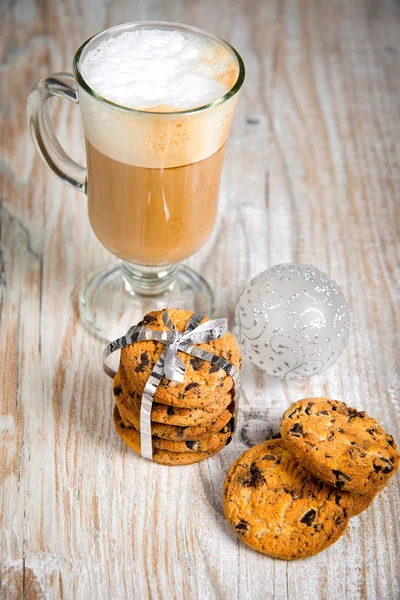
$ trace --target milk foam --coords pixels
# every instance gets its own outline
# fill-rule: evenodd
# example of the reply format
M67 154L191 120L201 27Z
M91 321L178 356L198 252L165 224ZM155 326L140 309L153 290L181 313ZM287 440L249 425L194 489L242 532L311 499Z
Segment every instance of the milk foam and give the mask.
M87 50L81 57L79 68L84 79L97 93L121 106L139 109L143 112L132 112L100 101L79 85L78 92L86 138L98 150L112 159L126 164L148 168L170 168L200 161L217 152L227 140L238 95L237 93L218 105L203 111L182 113L176 111L203 106L222 96L233 87L238 77L239 67L236 57L228 47L200 33L195 34L177 26L176 30L147 28L120 33L117 37L105 39L95 47L96 40L89 42Z
M87 53L80 66L81 74L91 88L103 97L125 107L153 111L161 110L176 111L189 109L205 105L225 95L233 86L237 78L238 69L236 60L233 55L225 46L207 37L180 30L144 29L136 29L102 41L99 45Z

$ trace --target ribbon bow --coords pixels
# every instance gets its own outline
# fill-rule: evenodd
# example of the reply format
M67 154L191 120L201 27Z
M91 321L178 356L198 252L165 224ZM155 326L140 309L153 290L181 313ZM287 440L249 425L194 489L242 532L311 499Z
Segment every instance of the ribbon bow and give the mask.
M103 352L103 370L113 379L117 373L107 365L105 361L110 354L123 347L142 340L149 340L162 342L165 346L150 375L143 390L140 413L140 433L141 453L143 457L152 460L153 456L151 432L151 412L155 393L164 375L169 380L180 383L184 382L185 366L178 355L179 351L207 361L221 368L234 379L235 391L235 399L237 404L240 392L239 373L234 366L223 358L202 349L196 347L196 345L209 342L222 337L227 331L227 319L223 318L211 320L201 323L204 317L195 313L190 318L184 332L178 331L172 321L168 313L168 309L165 309L162 318L167 330L154 330L138 325L131 327L126 335L110 343Z

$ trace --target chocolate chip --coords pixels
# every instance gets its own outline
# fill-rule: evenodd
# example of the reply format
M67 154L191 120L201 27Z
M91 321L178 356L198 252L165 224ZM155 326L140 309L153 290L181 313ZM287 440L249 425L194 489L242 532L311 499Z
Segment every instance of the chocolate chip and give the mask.
M248 473L244 475L239 482L244 487L254 487L256 488L265 483L265 479L259 467L253 462Z
M145 325L155 322L158 319L154 316L149 314L145 316L142 322Z
M213 373L219 371L220 367L219 367L218 363L214 363L216 364L211 364L210 368L209 369L209 373Z
M300 522L305 524L309 526L312 524L316 517L316 511L313 509L311 509L305 513L301 519Z
M392 447L396 446L395 445L395 444L394 440L392 436L390 436L387 440L388 444Z
M125 425L121 422L120 421L119 426L120 428L124 429L125 427Z
M175 410L173 406L168 406L167 411L167 415L172 416L175 414Z
M195 382L193 382L189 384L185 387L185 392L187 392L194 388L199 387L200 384Z
M384 458L380 458L377 460L380 460L383 464L384 465L380 465L375 462L374 462L373 466L373 470L377 473L381 471L386 474L391 472L393 470L393 466L390 460Z
M185 433L185 427L179 426L177 430L177 434L179 438L183 438Z
M290 429L290 433L295 436L298 437L302 436L303 434L303 428L301 424L297 423L295 423L293 427Z
M249 529L249 526L247 522L243 521L240 521L235 527L235 529L239 530L239 532L243 533Z
M145 371L145 369L149 364L149 358L147 353L145 352L143 352L140 356L140 362L135 368L135 372L141 372Z
M143 352L140 357L140 360L143 365L148 366L149 364L149 358L147 353L145 352Z
M338 428L339 433L344 434L345 432L342 428Z
M305 413L308 415L310 415L310 411L311 407L315 404L314 402L309 402L307 405L306 409L305 407Z
M342 496L340 494L336 494L335 497L335 503L336 505L340 505L340 500Z
M332 472L337 480L340 481L347 481L347 482L351 481L351 477L339 470L332 470Z
M271 437L271 439L280 439L282 437L280 433L281 432L278 432L274 434Z
M189 361L194 371L196 371L200 370L204 361L203 362L201 358L195 357L191 359Z
M227 438L226 445L227 445L231 442L232 438L232 435L231 435Z
M375 429L371 428L372 429L366 429L367 433L368 433L373 437L375 437Z
M271 455L272 454L268 454L264 456L262 460L275 460L275 456Z
M186 441L185 443L186 447L190 449L195 451L199 450L200 446L200 441Z
M353 408L349 408L348 410L348 414L349 414L351 419L356 418L361 418L361 419L365 417L365 412L363 411L357 411L357 410Z
M390 466L386 466L383 470L383 473L390 473L393 469L393 467L390 463Z
M115 386L113 391L115 396L119 396L122 392L122 387L118 386L116 388Z
M327 415L329 414L327 410L322 410L318 412L317 411L316 415Z
M295 414L301 411L301 407L297 407L293 412L289 414L287 418L291 419Z

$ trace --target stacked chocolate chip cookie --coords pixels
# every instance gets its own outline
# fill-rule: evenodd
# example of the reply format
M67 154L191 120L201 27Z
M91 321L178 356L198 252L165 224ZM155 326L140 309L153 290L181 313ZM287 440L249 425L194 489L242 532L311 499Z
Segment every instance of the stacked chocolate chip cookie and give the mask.
M217 453L231 441L235 415L234 387L232 377L217 365L182 352L177 353L185 366L185 375L183 383L176 383L163 377L155 393L151 416L152 441L153 445L153 460L161 464L172 465L184 465L201 461ZM134 343L122 349L119 369L114 380L113 390L115 400L114 421L117 432L127 445L140 455L140 417L141 395L148 379L164 347L162 343L149 340ZM227 332L223 337L196 347L223 358L240 370L242 362L239 349L232 335ZM168 309L169 316L178 331L184 331L193 313L186 310ZM157 311L147 314L139 325L156 330L166 330L162 317L164 311Z
M366 509L379 491L383 489L398 468L400 460L397 445L376 420L342 402L320 398L311 398L294 403L283 415L279 434L245 452L232 466L227 475L224 490L224 504L225 514L233 530L241 540L254 549L273 557L289 560L314 555L331 545L343 534L350 518Z

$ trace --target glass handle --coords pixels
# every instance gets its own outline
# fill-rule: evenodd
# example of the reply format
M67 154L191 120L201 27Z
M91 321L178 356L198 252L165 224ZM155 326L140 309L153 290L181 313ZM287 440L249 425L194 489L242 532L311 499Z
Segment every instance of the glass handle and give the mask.
M77 189L86 193L87 169L70 158L61 146L54 132L51 122L47 102L50 97L57 96L78 103L78 98L75 79L71 73L56 73L40 80L30 92L27 103L27 114L32 138L37 151L45 163L60 180Z

